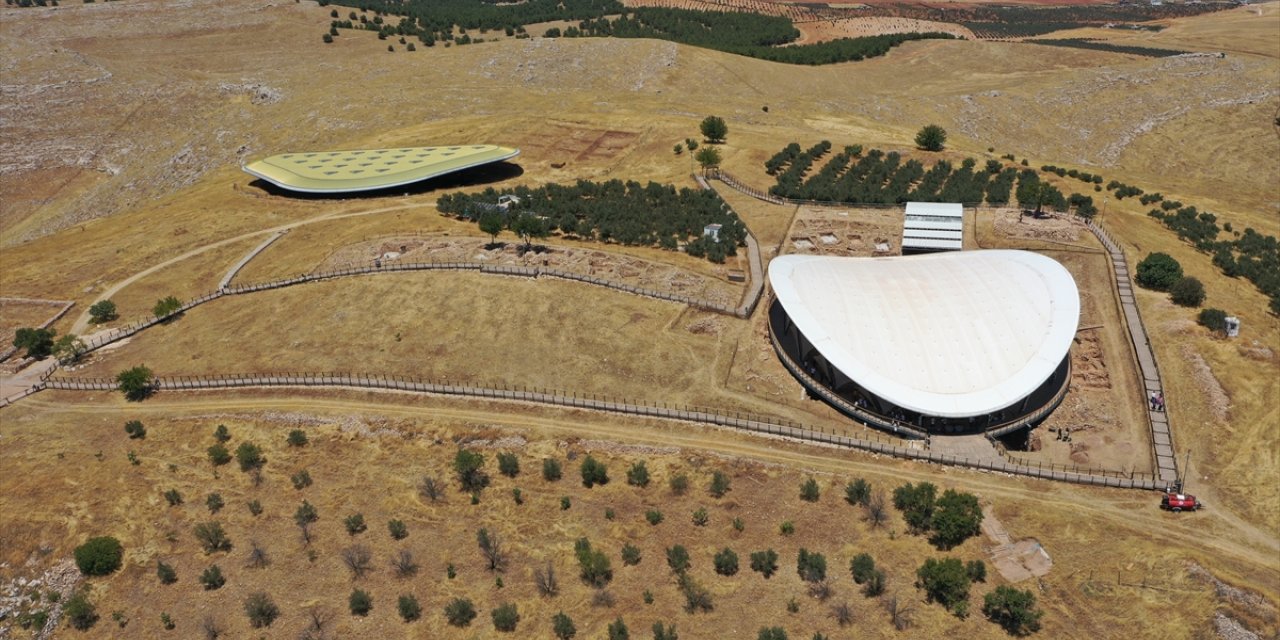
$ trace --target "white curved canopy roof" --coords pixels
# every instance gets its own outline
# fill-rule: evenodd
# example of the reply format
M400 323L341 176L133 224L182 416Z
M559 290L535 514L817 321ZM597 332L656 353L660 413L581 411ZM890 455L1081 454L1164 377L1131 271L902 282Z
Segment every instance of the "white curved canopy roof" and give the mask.
M966 417L992 413L1020 401L1048 379L1067 354L1078 327L1080 305L1077 287L1071 274L1057 261L1036 253L1011 250L988 250L900 257L867 258L791 255L776 258L769 264L769 280L780 303L801 333L829 362L868 391L900 407L931 416Z

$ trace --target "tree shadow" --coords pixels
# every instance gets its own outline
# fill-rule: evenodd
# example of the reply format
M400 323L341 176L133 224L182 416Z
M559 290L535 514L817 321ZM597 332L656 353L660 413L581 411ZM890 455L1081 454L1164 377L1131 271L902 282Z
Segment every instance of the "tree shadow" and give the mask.
M325 193L312 193L293 191L281 187L262 179L255 179L248 183L249 187L256 188L269 195L302 200L347 200L368 199L426 194L436 191L497 183L523 176L523 168L519 165L509 162L499 162L484 165L404 185L366 191Z

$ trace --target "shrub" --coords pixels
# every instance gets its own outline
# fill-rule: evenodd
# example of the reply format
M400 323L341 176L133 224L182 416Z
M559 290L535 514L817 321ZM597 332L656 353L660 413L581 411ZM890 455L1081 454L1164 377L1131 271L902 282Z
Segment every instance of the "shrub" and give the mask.
M864 584L875 571L875 565L874 561L869 554L863 553L857 555L851 560L850 567L851 572L854 582L858 584Z
M848 503L852 505L866 505L870 498L871 490L870 484L866 480L860 479L856 479L849 482L845 488L845 498Z
M608 640L629 640L629 631L623 619L619 616L607 626L607 636Z
M146 436L146 430L143 424L137 420L132 420L125 423L124 430L128 435L130 439L144 439Z
M96 608L89 600L87 594L84 590L80 590L68 599L63 609L63 613L68 619L71 625L78 630L87 630L95 624L99 617L96 612Z
M349 609L353 615L361 616L365 616L371 611L373 604L372 596L368 593L359 589L354 589L349 598Z
M713 560L716 573L726 576L730 576L735 575L738 571L739 565L737 553L726 547L715 555Z
M812 478L808 478L800 487L800 498L805 501L812 502L817 502L820 497L820 489L818 483Z
M651 509L646 512L645 518L650 524L655 526L663 521L663 515L658 509Z
M812 583L821 581L826 578L826 562L825 558L822 554L814 552L809 552L805 548L801 548L798 553L797 564L797 572L802 580Z
M118 373L116 379L118 388L129 401L142 401L152 393L152 381L153 375L151 370L144 366L137 366Z
M675 545L666 549L666 554L667 562L672 571L678 574L685 572L690 566L690 558L686 549L681 545Z
M250 442L243 442L237 447L235 455L238 463L241 470L246 472L261 467L266 461L262 454L261 448Z
M153 314L158 318L165 318L174 314L182 307L182 302L173 296L168 296L157 301L153 308Z
M308 444L308 438L305 432L299 429L295 429L290 431L287 437L287 442L290 446L301 447Z
M312 485L313 481L308 470L304 469L294 474L290 477L291 482L295 489L300 490Z
M930 601L937 602L953 611L957 611L960 604L967 601L970 584L970 578L962 562L955 558L947 558L940 560L929 557L917 571L917 585L925 591Z
M685 494L688 490L689 482L687 475L683 473L679 473L672 476L669 480L669 488L674 495L680 496Z
M722 472L717 470L713 474L712 480L710 484L709 491L713 497L719 498L726 494L730 489L730 478Z
M885 575L881 570L876 569L869 575L863 585L864 594L868 597L875 597L880 595L884 592L886 579Z
M593 549L586 538L580 538L575 543L575 554L580 566L580 575L583 581L595 587L602 587L608 584L612 577L611 563L605 554L597 549Z
M399 596L397 606L399 614L405 622L412 622L418 620L421 615L421 606L415 597L410 594L404 594Z
M256 592L249 595L244 604L245 611L253 628L269 627L279 615L279 609L265 592Z
M567 510L571 508L571 501L570 497L566 496L562 496L560 500L560 506L561 510Z
M581 467L581 473L583 485L589 488L597 484L602 485L607 484L609 480L606 466L592 457L591 455L587 455L583 461Z
M450 625L458 627L467 627L477 615L472 601L466 598L456 598L447 604L444 611L447 620Z
M713 610L713 601L711 592L687 574L681 573L678 579L679 587L686 600L685 610L691 614L698 611L707 612Z
M255 499L248 502L247 507L251 514L255 517L259 516L263 511L260 501Z
M211 522L197 524L194 528L194 534L196 538L200 543L206 554L213 553L219 551L229 551L233 546L219 522L213 521Z
M493 623L496 630L504 632L510 632L515 630L520 618L516 605L512 603L505 603L494 609L491 613Z
M784 629L780 627L763 627L758 631L757 640L788 640L788 637Z
M519 474L520 468L518 457L513 453L503 452L497 454L497 459L500 473L508 477L514 478Z
M542 474L545 481L558 481L562 476L561 464L556 459L550 458L543 459L542 470Z
M176 489L170 489L165 491L163 495L170 507L171 506L180 506L184 501L182 494Z
M223 508L225 504L220 494L215 492L208 495L206 499L206 505L211 513L215 514Z
M767 579L771 577L776 571L778 567L777 561L778 557L775 551L771 549L763 551L753 552L750 557L751 561L750 565L752 570L760 573Z
M972 582L985 582L986 576L986 564L981 560L972 560L966 564L966 570Z
M341 557L344 564L351 572L354 579L362 579L372 568L372 553L366 546L356 544L343 549L341 553Z
M983 614L990 620L999 625L1012 635L1022 636L1039 630L1043 612L1035 609L1035 597L1031 591L1023 591L1001 584L984 597Z
M489 479L482 469L484 460L481 454L463 449L459 449L455 456L453 466L459 482L463 491L477 493L489 485Z
M930 124L922 128L917 134L915 138L915 142L918 147L924 150L937 152L943 150L947 137L946 131L938 125Z
M1183 277L1173 284L1170 290L1170 296L1172 301L1178 305L1188 307L1198 307L1204 302L1205 296L1205 290L1203 284L1197 278L1191 277Z
M784 521L780 526L780 534L788 536L794 534L795 530L794 522L790 521Z
M122 545L116 538L108 536L91 538L74 550L74 555L77 566L83 575L90 576L101 576L111 574L121 566L123 551Z
M175 583L177 580L177 576L176 572L172 566L162 561L157 561L157 575L161 583L167 585Z
M201 573L199 580L205 590L211 591L219 589L225 584L226 580L220 569L217 565L212 565Z
M1168 254L1158 252L1150 254L1137 265L1135 279L1138 285L1152 290L1163 291L1168 290L1182 278L1183 273L1180 264Z
M225 465L231 461L232 457L229 451L223 444L219 443L209 447L207 451L210 462L215 466Z
M362 514L357 513L349 516L344 519L344 526L349 535L353 536L368 530Z
M232 439L226 426L222 424L220 424L215 428L214 435L215 440L220 443L225 443Z
M699 508L693 513L692 518L693 523L697 526L704 526L708 523L709 519L708 511L704 508Z
M640 549L629 543L623 546L621 550L621 555L624 565L629 566L633 566L639 563L643 557Z
M1200 311L1198 318L1198 323L1212 331L1222 333L1226 333L1226 320L1227 314L1222 310L1214 308L1207 308Z
M388 521L388 529L392 538L396 540L402 540L408 536L408 532L407 525L402 520L396 519L392 519Z
M576 634L576 628L571 618L561 611L552 617L552 629L555 636L558 640L571 640Z
M638 461L631 466L627 472L627 483L632 486L645 487L649 484L650 480L649 474L646 465L644 461Z
M89 311L92 323L103 323L117 318L117 305L111 300L108 299L99 301L90 306Z

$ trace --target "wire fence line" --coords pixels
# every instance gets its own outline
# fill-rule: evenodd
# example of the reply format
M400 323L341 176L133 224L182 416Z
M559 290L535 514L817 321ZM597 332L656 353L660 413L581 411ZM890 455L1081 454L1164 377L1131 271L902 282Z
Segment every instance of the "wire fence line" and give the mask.
M163 377L153 380L153 388L160 390L197 390L257 387L338 387L387 390L534 403L552 406L591 410L640 417L682 421L724 427L901 458L1050 480L1107 487L1134 489L1157 489L1159 484L1149 474L1109 472L1024 465L1004 459L973 459L900 444L886 437L870 433L865 437L851 437L820 426L806 425L787 420L750 414L645 401L621 400L597 394L584 394L524 387L485 387L437 382L403 376L349 373L280 373ZM110 391L118 386L111 378L58 378L43 381L36 390L45 389Z

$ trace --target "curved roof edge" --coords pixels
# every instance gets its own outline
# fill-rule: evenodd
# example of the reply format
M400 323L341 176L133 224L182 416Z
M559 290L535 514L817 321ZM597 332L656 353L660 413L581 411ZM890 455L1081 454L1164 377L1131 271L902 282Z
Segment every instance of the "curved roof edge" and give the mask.
M388 189L407 185L484 165L508 160L520 154L520 149L485 145L487 153L477 154L483 156L476 160L459 164L440 162L426 165L415 171L397 173L398 178L384 182L372 182L367 178L354 178L349 175L337 178L328 178L302 175L278 162L287 156L307 154L311 152L296 152L276 155L242 165L243 171L283 189L294 192L322 194L353 193ZM314 152L327 154L382 153L397 150L385 149L370 150L356 150L333 152ZM441 149L445 147L428 147L419 149L430 150Z
M1022 250L980 250L920 255L866 258L807 255L786 255L773 259L768 266L768 280L788 316L812 346L839 370L869 392L900 407L929 416L949 418L964 418L989 414L1007 408L1027 397L1049 378L1068 354L1078 328L1080 308L1079 293L1073 277L1060 263L1046 256ZM801 298L791 280L797 266L813 261L852 260L883 261L968 260L980 255L993 255L1019 262L1033 269L1044 279L1052 297L1053 308L1046 337L1038 350L1021 370L995 386L969 393L938 393L911 387L884 376L839 345Z

